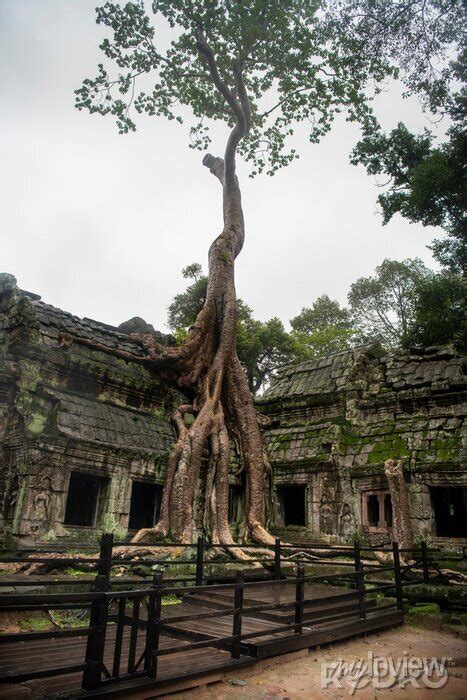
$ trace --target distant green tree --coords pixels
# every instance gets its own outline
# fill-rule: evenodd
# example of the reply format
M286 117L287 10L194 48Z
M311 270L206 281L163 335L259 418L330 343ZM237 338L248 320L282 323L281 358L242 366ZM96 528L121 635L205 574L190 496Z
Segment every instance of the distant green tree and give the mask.
M311 307L303 307L300 313L289 321L293 329L298 332L311 333L321 328L328 326L334 326L345 329L350 329L352 325L351 315L348 309L341 307L338 301L330 299L329 295L323 294L315 300Z
M413 319L408 334L407 340L409 344L426 346L451 343L459 351L464 354L467 352L467 310L466 305L467 291L465 278L461 275L446 271L437 274L433 273L419 283L413 310Z
M353 330L349 329L340 328L336 326L324 326L310 333L293 332L292 337L295 344L294 353L295 357L302 359L313 359L344 351L354 347L357 341Z
M386 259L376 269L374 276L360 278L352 284L348 296L349 305L356 322L364 336L378 340L384 345L390 347L406 347L409 341L409 335L414 321L419 285L425 280L429 278L430 273L419 258L398 261Z
M202 275L202 266L198 263L194 262L182 270L182 276L186 279L191 279L198 280Z
M198 314L203 307L206 299L208 280L206 276L201 273L193 283L189 285L185 291L176 295L168 308L168 318L167 325L174 333L183 329L187 330L194 322ZM189 277L183 273L187 268L182 273L185 278Z
M364 164L368 173L374 175L383 175L389 179L389 186L378 198L383 216L383 223L387 224L395 214L399 213L411 222L419 222L426 226L441 226L449 236L445 239L436 239L431 246L435 257L442 265L455 272L465 271L466 257L465 204L467 197L465 166L467 151L467 140L463 128L453 128L449 130L449 139L438 147L433 145L434 136L427 129L420 135L413 134L400 122L388 136L379 129L364 137L357 145L352 154L351 162Z
M358 342L357 330L353 321L351 314L347 308L343 307L335 300L330 299L328 295L324 294L315 300L311 307L304 307L298 315L290 320L292 328L292 334L295 344L295 356L300 357L314 358L348 349Z
M439 226L446 232L447 238L434 240L430 247L439 263L451 271L465 273L466 255L465 203L467 198L465 166L467 152L466 121L466 94L467 54L463 29L465 22L465 3L447 0L437 3L424 3L422 8L418 2L398 3L386 3L386 5L400 5L400 11L419 12L419 37L407 37L414 47L412 58L423 55L417 39L427 42L426 53L445 43L445 49L438 58L441 63L435 69L432 61L427 61L419 72L415 61L411 88L411 92L419 96L432 113L450 119L444 142L436 141L434 134L426 129L420 134L413 134L401 123L387 135L379 127L369 130L364 129L364 136L352 152L351 163L364 165L370 175L383 175L387 181L382 186L387 189L378 198L382 211L384 224L388 223L396 212L412 222L418 222L425 226ZM426 10L433 13L431 28L422 13ZM441 24L436 18L436 13L442 13ZM443 20L447 22L442 29Z
M262 323L251 316L241 319L238 324L237 337L237 348L240 360L246 371L251 391L256 393L267 386L279 367L302 358L298 355L296 346L291 336L285 329L281 320L276 317Z

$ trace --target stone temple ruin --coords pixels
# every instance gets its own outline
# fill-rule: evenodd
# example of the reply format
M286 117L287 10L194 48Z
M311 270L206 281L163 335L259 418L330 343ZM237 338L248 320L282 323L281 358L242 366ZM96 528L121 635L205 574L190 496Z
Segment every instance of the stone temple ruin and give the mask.
M81 319L43 302L39 296L19 289L12 275L0 275L0 458L1 528L8 543L100 536L101 531L113 531L119 535L152 525L158 516L167 458L176 434L170 420L171 409L181 398L170 376L156 375L138 362L119 359L110 353L116 347L142 355L142 349L128 334L135 328L129 323L116 328L90 319ZM376 542L389 541L392 523L391 502L383 463L389 458L402 459L408 486L414 535L442 543L467 543L467 469L462 444L465 415L464 360L448 347L435 347L388 355L378 346L370 345L282 369L268 391L257 400L257 408L269 419L263 433L272 469L272 493L271 530L290 540L346 542L359 533ZM233 459L230 477L229 519L235 533L242 516L245 498L241 464ZM97 351L80 342L66 343L69 335L100 342L102 350Z

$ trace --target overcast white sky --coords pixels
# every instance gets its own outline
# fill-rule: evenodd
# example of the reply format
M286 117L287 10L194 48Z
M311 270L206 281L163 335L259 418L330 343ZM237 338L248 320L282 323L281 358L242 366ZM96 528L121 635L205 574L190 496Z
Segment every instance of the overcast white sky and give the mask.
M0 175L0 270L14 273L21 287L40 294L45 301L77 314L117 325L132 316L141 316L163 331L167 307L174 295L186 286L179 270L195 260L206 268L207 249L221 227L220 186L201 164L202 154L188 148L187 127L154 118L140 119L137 133L120 137L112 120L75 110L73 92L85 77L94 77L101 55L97 47L103 32L95 23L95 0L0 0L0 130L2 169ZM286 321L324 292L344 303L350 284L359 276L370 274L384 258L420 257L431 266L435 266L426 245L434 237L435 230L409 224L399 217L383 228L376 204L377 188L364 169L349 165L348 154L358 138L358 129L341 121L320 145L309 145L304 128L296 132L302 158L273 177L247 178L247 169L239 165L247 229L245 246L236 266L237 292L262 320L276 315ZM396 86L377 99L378 113L384 128L391 129L401 120L414 130L429 125L415 101L402 100ZM222 156L227 130L222 127L217 131L210 151Z

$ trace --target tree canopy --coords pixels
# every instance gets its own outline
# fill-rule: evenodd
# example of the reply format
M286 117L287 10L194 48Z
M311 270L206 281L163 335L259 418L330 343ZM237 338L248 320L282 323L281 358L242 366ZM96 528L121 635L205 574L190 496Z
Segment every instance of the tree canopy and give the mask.
M385 5L389 20L392 16L390 44L398 33L396 27L399 22L405 38L393 48L402 51L399 57L400 64L405 70L411 94L416 94L437 119L446 118L448 126L444 140L436 139L434 132L426 129L420 134L411 133L402 122L387 135L378 127L369 131L364 129L363 137L352 152L351 162L364 165L370 175L384 175L384 191L378 198L386 225L397 212L410 221L443 228L448 238L435 240L430 247L439 263L454 272L465 272L466 260L464 215L466 196L465 164L467 149L465 126L466 108L465 91L466 57L464 28L465 24L465 4L459 0L444 0L428 2L388 2L374 3L375 11L364 17L361 22L381 22L377 5ZM407 24L403 18L410 14L413 19Z
M467 151L467 143L464 131L459 128L451 129L448 140L439 145L433 145L434 135L427 130L418 135L412 133L401 123L387 135L378 129L360 141L352 153L352 162L364 164L369 174L383 175L389 179L384 192L377 197L383 216L383 223L387 224L397 212L410 221L443 228L448 235L447 239L435 240L432 247L435 256L442 265L458 272L465 270L465 204L467 192L465 173L465 163Z
M117 65L117 73L112 75L104 64L99 64L97 77L85 79L76 93L76 106L94 113L113 116L121 134L135 129L134 113L145 113L183 122L188 106L196 119L190 126L190 146L205 150L210 141L209 127L213 120L222 120L233 128L240 108L247 111L249 126L239 146L239 151L252 165L252 175L265 171L271 174L298 156L287 142L293 131L294 122L306 121L310 126L310 141L317 141L330 129L335 115L344 109L349 120L358 120L369 129L373 123L370 105L371 85L396 72L384 51L362 51L365 27L354 25L351 36L342 20L340 4L310 0L255 0L240 3L229 0L206 2L188 0L170 1L157 0L150 6L155 19L154 25L143 2L135 0L122 5L110 1L97 8L97 23L109 28L112 34L99 45L105 57ZM173 29L174 37L165 51L159 44L157 30L163 21ZM144 77L151 76L150 83Z
M439 274L432 273L419 283L413 310L413 320L408 332L407 345L424 346L447 344L453 344L456 349L464 355L467 351L467 334L466 281L462 275L447 271L443 271Z
M407 341L414 317L414 311L419 285L430 273L420 259L408 259L400 262L395 260L385 259L376 269L374 276L360 278L352 284L348 295L348 299L352 313L363 332L368 338L377 339L388 347L403 347L407 345Z
M358 332L349 310L341 306L337 301L330 299L328 295L324 294L315 300L311 306L302 308L300 314L290 320L291 327L296 349L296 355L311 358L315 358L348 349L357 343L359 339Z

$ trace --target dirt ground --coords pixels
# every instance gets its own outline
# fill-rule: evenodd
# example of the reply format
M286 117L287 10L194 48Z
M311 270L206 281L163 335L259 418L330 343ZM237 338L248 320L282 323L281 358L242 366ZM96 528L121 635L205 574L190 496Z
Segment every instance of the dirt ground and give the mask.
M392 698L391 700L415 698L419 700L438 698L442 700L465 700L467 696L467 642L444 632L414 628L406 624L400 628L327 646L317 650L298 652L301 657L290 660L266 660L226 681L170 695L170 700L227 700L239 698L251 700L307 700L354 697L360 700ZM348 681L344 677L340 681L343 687L339 687L339 680L331 681L328 688L322 688L322 664L342 660L349 663L358 658L367 663L370 651L374 656L392 658L397 665L397 660L414 657L431 659L449 657L453 660L446 665L448 677L444 687L429 690L421 679L411 682L404 688L397 683L391 687L394 677L393 672L381 679L386 688L376 689L367 670L363 669L362 676L353 695ZM434 682L437 678L431 674L431 678Z

